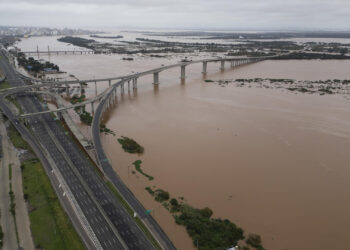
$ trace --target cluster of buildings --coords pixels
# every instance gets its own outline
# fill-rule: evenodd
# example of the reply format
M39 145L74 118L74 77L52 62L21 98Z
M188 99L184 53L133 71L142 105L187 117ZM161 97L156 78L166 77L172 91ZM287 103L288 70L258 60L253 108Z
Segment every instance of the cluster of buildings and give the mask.
M66 28L60 29L56 28L36 27L26 27L4 26L0 26L0 36L16 36L20 37L41 36L46 36L67 35L78 35L95 34L96 32L86 30L78 29L70 29Z

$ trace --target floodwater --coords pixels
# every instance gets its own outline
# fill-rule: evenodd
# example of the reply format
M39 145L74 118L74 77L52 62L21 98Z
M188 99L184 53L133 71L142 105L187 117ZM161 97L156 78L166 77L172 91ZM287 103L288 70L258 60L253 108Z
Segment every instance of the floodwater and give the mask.
M228 218L247 232L261 235L265 249L345 249L348 244L348 237L350 202L348 191L350 187L350 151L350 101L340 95L314 95L289 92L285 90L248 88L240 88L229 85L224 87L203 81L200 64L187 67L186 83L180 83L180 69L173 69L160 73L160 85L154 89L151 76L139 78L137 92L126 92L123 97L118 96L117 104L111 109L105 119L107 127L116 132L117 136L101 135L105 150L116 171L131 190L147 209L152 209L152 214L179 249L192 249L193 245L184 228L176 225L170 214L146 192L145 187L149 186L166 190L175 198L183 196L188 203L198 208L208 206L214 211L214 217ZM214 80L244 78L286 78L305 80L350 79L350 61L294 61L265 61L232 70L219 71L219 63L208 64L209 73L205 78ZM133 62L122 61L120 56L94 55L77 56L53 56L51 61L58 64L61 69L82 78L121 75L145 70L176 62L179 58L152 59L137 56ZM146 149L143 155L131 155L123 152L116 139L120 136L132 137ZM137 159L142 160L142 169L155 179L150 181L138 173L133 174L132 162ZM94 84L87 91L88 95L94 95ZM99 92L103 89L105 85L99 85ZM91 133L85 128L86 135Z
M112 136L103 136L106 151L116 170L141 201L149 208L155 209L155 213L164 213L143 188L153 186L167 190L174 197L184 196L190 204L199 207L209 206L214 212L214 216L229 219L249 232L261 234L266 249L342 249L347 243L350 220L347 215L350 207L347 191L350 187L349 153L350 145L350 102L341 96L323 96L304 94L299 94L278 90L238 88L230 86L223 87L203 82L197 74L197 79L189 80L183 86L179 83L164 87L160 85L158 90L130 95L118 100L117 107L110 112L107 126L121 135L132 137L146 148L142 157L125 154ZM282 77L314 80L340 77L338 66L328 67L332 63L342 65L344 79L350 76L345 70L349 62L323 62L319 61L298 63L299 62L264 62L227 72L223 74L217 73L208 76L209 79L228 79L244 77ZM131 163L137 159L142 159L144 172L156 178L151 182L141 176L131 174ZM161 223L170 236L177 233L177 228L171 224ZM178 75L169 73L169 82ZM181 245L180 249L186 249L188 245ZM182 243L182 238L174 242Z

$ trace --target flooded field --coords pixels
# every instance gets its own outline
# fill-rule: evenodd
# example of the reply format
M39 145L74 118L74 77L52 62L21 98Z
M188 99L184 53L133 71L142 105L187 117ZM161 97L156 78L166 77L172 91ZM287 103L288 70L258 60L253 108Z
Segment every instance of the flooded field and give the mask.
M171 197L184 197L189 204L199 208L209 206L214 212L214 217L228 218L247 232L261 235L265 249L345 249L348 243L348 237L350 201L347 191L350 187L349 151L350 147L350 102L342 95L323 95L295 93L284 89L271 89L228 86L224 87L203 80L218 80L244 78L283 78L306 80L350 79L350 61L291 60L287 61L265 61L232 70L228 68L223 72L219 72L219 64L208 64L208 75L203 79L200 64L187 67L186 83L180 84L180 68L160 73L160 84L157 89L152 86L152 75L138 79L138 90L118 97L117 103L105 118L107 127L116 132L117 136L101 135L105 150L116 171L147 209L152 209L152 214L180 250L194 248L183 227L177 226L170 214L144 190L147 186L159 188L169 191ZM52 56L51 61L59 65L61 69L81 79L96 77L123 75L133 72L139 72L179 61L182 56L160 59L137 57L131 62L122 61L120 56L96 55L77 56ZM143 155L131 155L124 152L116 139L121 136L132 137L146 149ZM137 173L133 174L132 161L142 160L142 169L155 178L151 181ZM94 85L90 84L87 90L88 96L94 95ZM99 85L100 92L108 83ZM84 132L89 135L89 130L83 126Z

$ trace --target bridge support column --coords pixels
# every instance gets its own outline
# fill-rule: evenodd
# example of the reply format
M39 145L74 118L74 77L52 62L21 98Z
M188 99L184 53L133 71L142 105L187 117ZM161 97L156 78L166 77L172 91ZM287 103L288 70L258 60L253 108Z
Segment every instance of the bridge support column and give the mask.
M130 92L130 80L128 80L128 92Z
M139 78L134 78L133 81L133 89L137 89L137 79Z
M203 62L203 67L202 72L203 74L207 74L207 62Z
M124 83L125 82L121 83L121 93L123 96L124 92Z
M231 61L231 68L235 67L234 66L234 61Z
M69 85L66 85L66 95L69 96Z
M225 62L223 59L221 62L220 70L224 70L225 68Z
M62 116L61 112L57 112L57 116L59 120L62 120Z
M155 72L153 73L154 79L153 85L154 84L159 84L159 72Z
M181 68L181 80L185 80L186 76L186 69L185 71L186 67L185 69L186 65L182 65Z
M84 94L83 93L83 87L82 83L79 83L80 87L80 95Z
M96 113L94 111L94 104L95 103L91 102L91 110L92 114Z
M94 82L95 86L95 94L97 97L97 82L96 81Z
M107 81L109 82L109 87L111 87L111 80Z

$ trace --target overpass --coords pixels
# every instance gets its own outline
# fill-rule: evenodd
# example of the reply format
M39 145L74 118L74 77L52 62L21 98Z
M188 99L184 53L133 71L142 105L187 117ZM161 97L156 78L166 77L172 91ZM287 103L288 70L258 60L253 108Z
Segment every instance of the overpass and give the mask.
M47 87L51 89L57 88L63 85L66 85L67 94L69 91L69 85L79 83L81 88L83 83L91 82L95 82L95 88L96 96L86 101L79 103L51 110L46 110L39 112L22 114L18 116L24 118L54 112L58 112L91 104L91 108L94 114L94 103L101 100L106 94L109 98L107 104L107 108L112 103L117 95L117 90L119 86L121 94L124 94L125 90L125 84L127 84L128 90L137 88L137 82L139 77L153 74L153 85L159 85L159 74L163 71L170 69L180 67L180 79L183 81L186 77L186 67L193 64L202 63L202 74L207 74L207 69L208 63L220 63L220 70L224 70L226 62L230 63L230 68L241 66L272 58L274 57L236 57L234 58L215 58L181 62L175 64L164 66L146 71L128 75L129 76L120 76L107 78L65 81L43 81L37 80L38 84L37 84L6 89L3 95L7 96L30 90L43 88ZM97 88L96 86L97 82L105 82L106 80L109 84L109 88L97 95ZM22 78L26 78L28 80L32 80L32 78L21 75ZM112 85L112 80L120 80L116 83Z

